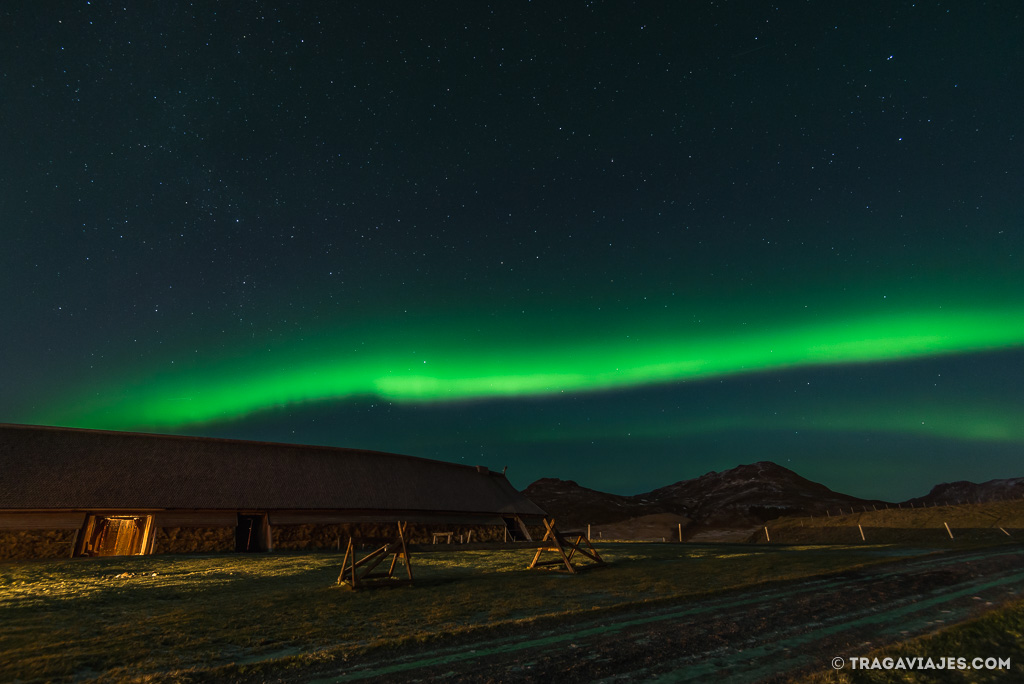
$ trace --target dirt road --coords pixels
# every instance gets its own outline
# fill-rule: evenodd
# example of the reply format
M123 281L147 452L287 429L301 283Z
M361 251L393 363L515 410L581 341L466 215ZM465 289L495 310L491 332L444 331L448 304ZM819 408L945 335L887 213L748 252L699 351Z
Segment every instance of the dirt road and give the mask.
M598 619L568 621L552 629L396 656L346 664L344 669L318 675L316 682L380 681L435 682L585 682L641 681L680 682L698 681L735 682L778 681L798 672L831 667L832 658L862 656L875 647L915 636L974 616L1024 594L1024 548L1002 547L984 550L929 555L826 577L772 584L657 608L603 615ZM919 653L923 657L973 655Z

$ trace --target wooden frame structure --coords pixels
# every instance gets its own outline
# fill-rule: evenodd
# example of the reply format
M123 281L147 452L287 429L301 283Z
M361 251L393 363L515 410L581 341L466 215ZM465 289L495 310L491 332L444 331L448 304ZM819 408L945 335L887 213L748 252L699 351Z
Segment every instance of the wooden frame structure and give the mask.
M406 542L407 522L398 522L396 536L358 560L355 539L349 538L337 584L355 590L376 586L394 586L411 584L413 580L411 565L411 551L430 553L442 551L477 550L511 550L527 548L536 549L534 557L527 569L550 568L558 570L562 565L569 574L576 574L582 570L606 565L584 532L574 531L565 536L556 529L554 519L543 520L546 531L541 542L487 543L448 545L412 545ZM403 561L407 577L403 579L394 576L399 560ZM573 560L577 552L594 562L584 565L574 564ZM391 561L387 571L374 572L390 555ZM558 557L551 560L540 560L544 552L556 552Z
M571 532L568 537L559 532L555 526L554 519L549 520L545 517L544 522L546 530L529 569L551 566L556 568L562 564L570 574L577 574L581 569L606 565L587 536L582 532ZM577 552L595 562L584 566L574 565L572 561ZM552 552L557 553L559 557L552 560L541 561L541 556L546 552ZM575 541L568 541L572 537L576 537Z
M341 570L337 581L337 585L346 585L354 591L371 585L388 584L410 584L413 580L410 556L405 536L409 522L397 522L397 535L382 546L356 561L355 541L349 537ZM395 568L400 558L404 563L407 576L405 580L394 577ZM393 556L387 572L373 572L388 556Z

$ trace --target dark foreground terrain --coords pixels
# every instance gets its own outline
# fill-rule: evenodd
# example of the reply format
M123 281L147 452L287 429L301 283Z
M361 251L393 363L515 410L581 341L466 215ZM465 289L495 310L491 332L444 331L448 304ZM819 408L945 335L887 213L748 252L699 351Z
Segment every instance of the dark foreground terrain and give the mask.
M606 543L597 545L607 564L576 575L527 569L533 549L482 551L443 545L413 556L416 584L354 592L336 585L342 554L233 554L127 557L0 563L0 682L232 682L433 681L502 682L679 681L774 681L816 670L836 682L831 658L863 656L885 644L901 643L905 656L1011 656L1018 681L1024 681L1024 599L996 610L1024 594L1024 548L1014 542L983 548L958 536L939 545L842 545ZM946 640L933 647L909 640L981 614L969 640ZM975 676L944 681L995 681Z
M675 604L572 620L498 638L456 643L356 660L304 680L320 682L374 681L545 682L648 681L670 682L785 681L803 673L832 668L833 659L866 656L871 650L957 623L1024 596L1024 551L1016 546L922 556L827 576L765 585ZM1003 673L1009 682L1024 675L1024 647L1017 640L1017 651L984 653L918 653L922 658L950 656L1011 658L1016 669Z

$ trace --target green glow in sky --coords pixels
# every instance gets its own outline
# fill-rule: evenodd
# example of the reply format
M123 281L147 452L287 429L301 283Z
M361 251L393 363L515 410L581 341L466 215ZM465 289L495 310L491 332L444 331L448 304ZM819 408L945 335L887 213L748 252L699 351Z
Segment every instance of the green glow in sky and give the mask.
M575 442L612 439L631 440L678 438L742 431L757 432L815 433L820 432L845 433L869 433L917 436L978 442L994 442L1024 444L1024 423L1020 418L1020 406L994 401L980 405L965 402L939 403L918 398L900 401L878 400L867 406L829 401L827 405L795 402L783 407L773 405L758 412L741 409L728 414L669 416L632 416L620 422L610 421L599 425L562 422L558 425L529 426L500 435L503 440L522 443Z
M1024 344L1024 310L1004 307L975 310L964 308L860 314L818 322L705 332L659 322L625 335L619 330L603 334L592 325L573 329L571 324L541 333L526 326L517 333L486 331L474 335L439 325L405 330L403 334L356 349L351 333L336 335L336 350L302 344L162 374L144 375L80 395L68 407L40 416L40 422L108 429L167 429L237 418L275 407L371 395L392 402L452 402L502 397L541 396L622 389L654 384L816 365L880 362L1017 347Z

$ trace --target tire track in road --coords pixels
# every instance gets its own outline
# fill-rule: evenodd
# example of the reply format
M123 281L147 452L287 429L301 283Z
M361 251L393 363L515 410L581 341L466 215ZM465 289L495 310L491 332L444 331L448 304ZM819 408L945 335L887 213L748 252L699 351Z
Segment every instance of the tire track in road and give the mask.
M860 617L850 614L843 616L843 620L829 629L832 633L869 627L890 627L877 633L892 634L895 630L891 629L892 624L898 624L902 632L907 620L915 614L945 605L955 600L984 593L988 590L1009 585L1024 587L1024 572L1017 572L994 580L957 586L948 591L937 591L929 598L879 612L869 610L861 611ZM763 661L769 664L762 666L747 667L732 675L744 681L760 681L774 674L779 674L774 666L767 661L781 650L790 650L811 645L823 637L822 629L807 633L794 635L743 651L743 659L749 663ZM704 681L712 674L720 674L714 664L709 668L706 663L699 667L686 662L684 668L677 668L660 676L647 678L658 683ZM809 656L798 656L789 660L787 670L805 666L825 666L827 662L821 662ZM863 655L863 651L853 654L843 651L846 655Z
M386 681L567 681L644 681L675 682L705 681L713 675L717 681L766 681L804 669L828 667L832 657L860 655L881 644L901 640L971 616L981 608L1019 597L1024 590L1023 551L1005 548L918 558L834 575L765 585L665 607L573 620L539 633L485 640L380 660L351 663L345 670L321 675L315 682Z

